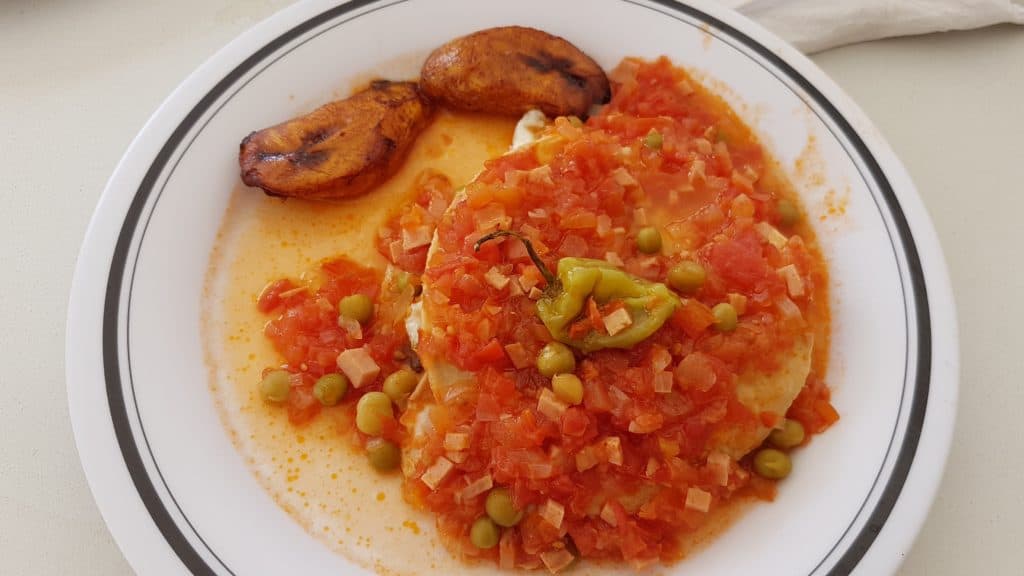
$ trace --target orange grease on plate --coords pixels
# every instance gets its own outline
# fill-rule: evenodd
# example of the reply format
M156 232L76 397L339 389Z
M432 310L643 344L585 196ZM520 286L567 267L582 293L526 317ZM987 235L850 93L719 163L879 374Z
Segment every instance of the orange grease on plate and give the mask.
M711 28L709 24L705 23L701 23L699 27L701 32L702 44L703 49L706 51L710 49L713 42L714 38L711 32Z
M798 189L809 190L816 189L825 191L822 200L815 206L806 206L810 218L823 222L842 219L846 215L850 192L848 184L841 193L836 191L836 183L829 180L826 163L815 135L812 132L794 163L791 175L794 183Z
M827 191L824 200L824 212L819 216L819 220L824 221L830 218L838 218L846 215L847 207L849 203L849 189L845 190L842 194L837 193L834 189Z
M402 497L400 476L377 474L354 448L347 423L353 416L350 410L324 410L317 419L298 429L288 422L286 411L267 405L256 391L263 367L281 361L261 332L268 319L257 312L254 301L268 279L300 275L324 258L343 255L371 266L384 266L385 262L375 249L375 233L396 207L411 200L415 192L412 185L421 170L430 167L448 175L456 187L472 180L486 159L507 151L515 120L441 111L413 148L403 169L390 180L367 196L333 204L274 199L244 187L234 191L212 254L204 294L204 345L210 372L210 389L233 443L249 464L258 482L294 520L321 543L352 561L379 574L421 575L462 573L501 574L494 565L463 563L440 544L432 516L410 507ZM685 544L689 552L704 546L742 514L744 502L718 509L711 520ZM633 573L629 566L587 565L586 573ZM373 503L372 514L363 508Z
M233 193L211 259L204 294L204 344L211 375L210 388L226 428L259 483L291 517L329 548L368 569L393 574L457 573L464 565L437 544L432 517L412 509L402 499L399 475L377 475L342 433L352 415L344 410L325 410L315 421L297 429L287 421L286 411L267 405L256 392L262 368L281 361L261 333L268 318L257 312L254 300L268 280L285 276L299 276L322 259L342 254L375 267L385 265L374 244L376 231L396 207L411 200L415 192L413 184L421 169L430 167L447 174L457 187L472 179L487 158L503 154L510 144L514 119L440 112L412 149L409 160L398 174L370 195L329 205L270 198L255 190L240 188ZM404 522L413 522L419 534L405 528L388 534L387 528L402 527ZM387 534L388 550L406 551L384 555L382 534Z

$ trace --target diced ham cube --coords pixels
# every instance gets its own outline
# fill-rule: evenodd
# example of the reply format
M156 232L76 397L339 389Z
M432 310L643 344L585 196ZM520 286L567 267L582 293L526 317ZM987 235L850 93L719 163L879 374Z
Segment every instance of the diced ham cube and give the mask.
M804 283L795 265L789 264L778 269L777 272L785 281L789 295L793 297L799 297L804 295Z
M617 527L617 517L615 511L610 501L605 503L600 512L600 518L613 527Z
M617 437L609 437L604 439L604 444L609 464L620 466L623 464L623 454L621 444L621 439Z
M356 321L343 315L338 315L338 326L347 332L350 337L355 340L362 340L363 334L361 325Z
M504 274L495 267L491 267L484 275L484 278L487 283L498 290L502 290L509 285L510 281L509 277Z
M414 228L402 230L402 243L403 249L407 251L423 246L429 245L433 237L433 230L428 226L419 226Z
M602 318L605 327L609 335L614 336L632 325L633 321L628 312L625 308L618 308L613 312Z
M733 170L733 164L729 150L725 141L720 140L715 143L715 153L718 157L718 161L728 173Z
M568 406L557 397L551 389L544 388L541 393L538 399L538 412L552 420L558 422L564 412L567 410Z
M444 442L444 446L446 450L457 451L465 450L469 447L470 437L468 433L460 432L450 432L445 435Z
M373 382L380 373L380 367L372 357L366 347L344 350L337 358L337 365L349 380L354 388L360 388Z
M611 175L615 182L625 187L634 186L638 184L638 182L624 167L619 167L612 172Z
M712 495L708 492L699 488L694 487L690 487L687 492L685 508L705 513L709 511L712 499Z
M731 182L740 190L744 192L753 192L754 190L753 185L754 181L742 174L734 170L731 176Z
M565 510L563 505L549 498L539 512L539 515L556 529L560 529L564 518Z
M453 463L445 457L439 457L432 466L427 469L420 478L423 483L433 490L435 490L454 467Z
M745 194L737 195L730 204L730 211L733 216L739 218L752 218L755 212L755 207L752 200Z
M527 178L529 182L537 184L537 183L550 185L554 185L552 178L551 179L552 171L550 165L545 165L529 171L527 174Z
M737 293L729 293L727 296L729 302L736 310L738 315L742 315L746 313L748 299L745 295Z
M493 487L493 478L489 473L474 481L464 488L460 494L463 500L468 500L477 496L489 490Z
M398 259L402 256L403 252L403 242L400 240L394 240L388 244L389 253L392 262L398 261Z
M672 355L665 347L658 345L653 345L650 355L651 366L656 373L657 372L664 370L672 363Z
M729 456L722 452L715 451L710 453L707 458L707 465L718 485L723 487L728 485L731 463Z
M787 244L788 240L780 231L766 222L759 222L754 225L755 229L762 237L776 248L780 250Z
M464 451L446 451L445 457L454 463L459 464L464 463L468 458L468 452Z
M539 555L542 561L552 574L557 573L570 565L575 559L574 555L566 549L559 549L552 551L539 553Z

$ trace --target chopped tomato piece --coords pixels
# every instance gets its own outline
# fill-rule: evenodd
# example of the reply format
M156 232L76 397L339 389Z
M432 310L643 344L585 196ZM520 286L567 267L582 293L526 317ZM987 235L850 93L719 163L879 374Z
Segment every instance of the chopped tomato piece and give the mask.
M496 338L492 338L485 346L471 356L469 365L477 368L488 365L498 368L505 368L509 363L509 359L501 342Z
M561 430L563 435L575 437L579 437L585 434L590 423L590 420L584 410L577 408L569 408L563 415L561 421Z
M313 394L313 388L311 385L295 386L290 390L287 405L289 420L294 424L303 424L313 419L319 412L321 407L320 403Z
M755 232L749 230L742 233L733 239L714 244L709 251L708 260L717 273L732 285L743 291L751 290L762 280L767 276L769 268L764 257L761 242Z
M265 314L272 311L284 303L284 299L281 294L293 290L296 286L290 279L281 279L272 282L267 285L260 294L257 301L257 308L260 312Z
M694 338L698 337L714 323L715 319L713 314L708 306L696 300L689 299L685 299L674 313L670 320L672 325L685 332L687 336Z

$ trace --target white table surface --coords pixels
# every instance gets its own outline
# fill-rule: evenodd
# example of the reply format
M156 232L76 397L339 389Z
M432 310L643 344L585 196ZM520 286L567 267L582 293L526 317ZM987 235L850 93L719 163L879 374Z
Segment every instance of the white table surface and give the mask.
M287 0L180 0L157 5L127 0L0 0L0 387L0 574L118 575L131 573L104 525L89 492L74 447L66 402L63 362L65 313L72 270L88 221L106 181L129 142L166 95L200 63L240 32L287 4ZM1024 322L1024 261L1021 236L1024 224L1024 28L1004 27L884 41L833 50L813 57L866 110L907 165L936 224L950 267L959 311L962 352L962 381L957 432L943 486L927 523L900 575L1024 574L1024 452L1019 442L1024 433L1024 354L1021 327Z

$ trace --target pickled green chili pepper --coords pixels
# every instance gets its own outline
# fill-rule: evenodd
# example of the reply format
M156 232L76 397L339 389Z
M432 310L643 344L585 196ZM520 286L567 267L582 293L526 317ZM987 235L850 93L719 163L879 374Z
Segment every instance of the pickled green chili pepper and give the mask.
M630 348L654 334L671 316L679 304L677 296L664 284L652 282L631 275L602 260L571 257L561 258L557 265L557 276L550 271L539 257L528 239L513 231L499 230L481 237L475 244L473 249L478 250L483 243L502 236L512 236L522 241L531 259L547 282L547 286L537 304L537 314L554 339L584 352L590 352L607 348ZM622 326L606 333L592 329L582 334L572 334L571 328L574 322L586 313L587 302L591 297L599 307L618 304L628 315Z

